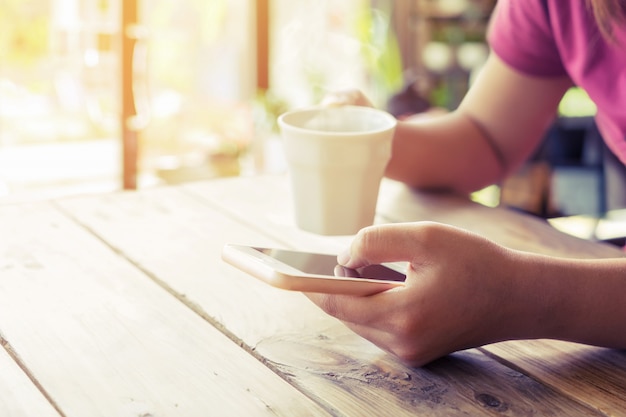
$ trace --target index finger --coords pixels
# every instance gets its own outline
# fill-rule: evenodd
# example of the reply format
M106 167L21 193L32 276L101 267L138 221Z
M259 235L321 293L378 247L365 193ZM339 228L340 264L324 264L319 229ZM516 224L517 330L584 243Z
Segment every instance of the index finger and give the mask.
M432 233L428 226L433 224L429 222L420 222L418 223L401 223L370 226L359 231L352 242L348 253L344 253L337 259L342 265L351 268L358 268L366 265L383 263L387 262L412 261L416 255L424 251L426 242L431 240Z

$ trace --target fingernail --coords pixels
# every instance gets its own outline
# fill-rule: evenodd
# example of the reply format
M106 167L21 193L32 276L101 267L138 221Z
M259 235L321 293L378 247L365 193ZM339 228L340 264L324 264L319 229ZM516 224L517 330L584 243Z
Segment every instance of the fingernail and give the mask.
M351 261L351 257L350 250L346 249L338 255L337 260L340 265L345 266Z

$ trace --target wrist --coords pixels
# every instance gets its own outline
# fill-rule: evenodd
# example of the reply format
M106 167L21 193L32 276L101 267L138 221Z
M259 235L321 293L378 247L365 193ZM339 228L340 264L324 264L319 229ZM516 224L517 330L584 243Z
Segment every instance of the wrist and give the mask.
M623 331L623 324L626 317L626 304L623 299L626 292L626 259L621 258L607 259L580 259L559 258L535 254L517 252L512 267L511 285L513 294L509 314L504 325L510 324L509 339L530 338L548 338L609 347L626 348L626 335Z
M561 303L562 285L552 271L556 268L557 259L535 254L515 251L509 252L510 262L506 270L510 272L508 281L508 304L505 309L504 319L501 325L505 330L504 339L523 339L552 338L561 332L563 324L561 318L563 314Z

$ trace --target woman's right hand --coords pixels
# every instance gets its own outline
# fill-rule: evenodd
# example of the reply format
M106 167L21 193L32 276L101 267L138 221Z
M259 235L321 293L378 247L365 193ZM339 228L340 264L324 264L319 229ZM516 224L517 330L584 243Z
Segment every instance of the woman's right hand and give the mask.
M323 100L321 101L321 105L327 107L349 105L361 106L370 107L375 107L372 103L360 90L354 89L347 89L332 92L325 96Z
M324 294L306 294L310 299L329 314L341 320L356 333L414 366L421 366L439 357L455 351L507 339L537 335L532 323L540 323L547 326L550 321L541 313L552 310L542 306L541 301L548 299L545 283L540 279L525 276L523 266L528 264L528 257L500 246L492 241L459 228L431 222L417 222L374 226L363 229L356 235L349 252L340 256L337 262L343 266L354 269L367 265L389 262L405 261L409 263L406 286L366 297Z

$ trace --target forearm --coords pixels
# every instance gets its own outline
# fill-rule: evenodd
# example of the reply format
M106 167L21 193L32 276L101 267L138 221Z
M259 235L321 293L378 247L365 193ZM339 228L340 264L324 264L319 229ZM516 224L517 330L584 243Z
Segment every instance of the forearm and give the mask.
M441 188L464 192L471 192L498 181L504 173L504 168L500 157L484 133L470 118L459 111L444 115L422 119L412 122L399 122L394 139L392 157L386 172L388 177L404 182L411 186L419 188Z
M579 260L554 258L532 255L521 255L520 262L524 265L516 270L517 294L521 296L512 303L520 308L514 310L519 316L510 320L520 324L519 328L511 327L518 334L506 335L513 338L551 338L616 348L626 348L626 258L591 260Z
M553 120L560 99L572 82L568 77L546 78L527 76L509 67L492 53L457 110L447 115L413 123L399 123L394 142L393 155L388 171L388 176L416 187L441 187L466 192L482 188L515 171L532 153L541 140L545 130Z

